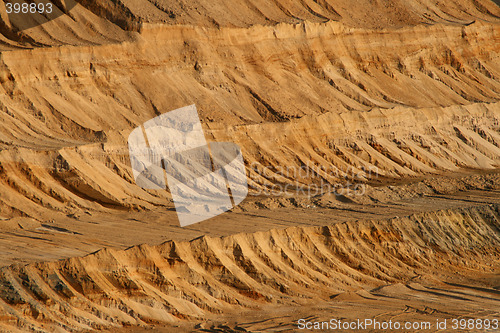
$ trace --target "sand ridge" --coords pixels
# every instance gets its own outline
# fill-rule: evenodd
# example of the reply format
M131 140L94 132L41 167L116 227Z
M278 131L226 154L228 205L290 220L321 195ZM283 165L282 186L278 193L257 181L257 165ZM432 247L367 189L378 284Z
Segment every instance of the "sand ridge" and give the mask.
M80 0L71 12L41 26L21 31L3 14L0 24L0 230L0 331L80 331L130 328L171 332L235 332L296 331L298 319L327 320L333 315L348 319L358 314L374 319L498 318L500 215L500 103L500 7L490 0L412 1L279 0L263 1ZM252 196L232 212L188 228L179 227L169 191L143 190L134 183L126 141L131 130L162 113L196 103L208 141L229 141L241 145L253 195L271 185L291 186L286 194ZM294 187L326 184L346 187L354 181L364 188L364 192L293 193ZM281 173L280 167L303 171L322 170L313 176Z
M500 254L497 250L500 206L490 205L481 207L433 212L388 220L345 223L322 227L299 227L218 238L204 237L187 242L170 241L158 246L143 245L123 251L105 249L84 257L67 259L57 262L5 267L0 272L2 283L0 288L2 323L6 329L11 321L19 328L49 330L59 325L67 330L98 329L106 326L137 325L171 322L190 318L202 319L230 308L238 307L257 308L267 303L287 305L296 302L307 304L308 300L335 299L336 295L366 288L373 289L372 295L401 295L418 286L407 284L418 275L428 275L452 283L457 270L462 272L461 282L471 283L463 277L495 272Z
M252 186L257 189L277 181L306 184L312 180L279 178L273 171L264 175L266 168L284 166L296 168L306 165L326 168L327 174L319 177L330 183L339 183L342 173L357 173L364 182L369 177L364 170L375 168L380 176L402 178L467 168L492 169L498 166L499 147L498 124L498 43L486 42L498 39L499 25L478 22L468 26L439 25L427 27L410 27L391 32L347 28L340 23L323 24L306 23L297 25L282 24L275 27L229 28L153 27L142 30L140 40L116 45L68 47L2 53L5 80L2 86L5 92L0 101L3 108L0 139L2 165L0 186L3 192L1 212L5 217L25 216L47 220L54 210L66 215L78 210L101 210L103 206L109 208L146 209L169 202L169 194L141 190L134 184L130 170L126 140L132 129L158 114L193 102L198 105L209 140L232 141L242 146Z

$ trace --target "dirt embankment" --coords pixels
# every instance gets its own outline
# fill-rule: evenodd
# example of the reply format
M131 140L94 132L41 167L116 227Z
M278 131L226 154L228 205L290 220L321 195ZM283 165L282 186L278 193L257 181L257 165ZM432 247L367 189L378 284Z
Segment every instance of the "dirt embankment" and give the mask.
M500 8L488 0L351 2L338 0L204 2L206 1L82 1L67 15L40 27L20 32L5 16L0 27L0 148L0 249L6 249L3 262L31 262L46 258L65 260L14 265L0 269L0 330L79 330L216 318L217 314L278 305L309 305L311 300L356 301L392 297L434 304L441 315L456 305L458 317L466 306L484 314L480 308L494 309L498 298L499 226L498 169L500 162ZM370 184L364 196L327 195L311 198L273 198L249 200L235 213L190 230L178 228L168 191L146 191L135 185L128 158L127 137L133 129L161 113L196 103L209 140L233 141L242 147L253 191L274 184L312 185L321 181L337 185L353 180ZM190 239L191 235L212 232L215 236L186 241L170 241L158 246L139 245L124 251L107 249L82 257L77 256L108 246L127 246L160 238L163 227L169 239ZM298 169L311 170L316 176L297 176ZM231 216L242 217L242 224L235 228ZM468 285L457 291L444 282ZM463 171L471 176L458 178Z
M298 24L306 21L318 23L332 21L341 22L351 27L373 28L399 27L412 25L441 23L467 24L475 20L496 21L500 16L500 8L491 0L464 0L442 1L416 0L409 2L394 0L379 2L365 0L354 3L346 0L306 0L300 1L284 0L263 1L259 0L241 1L219 1L215 3L205 0L190 1L150 0L135 1L127 0L68 0L60 1L53 1L54 14L48 15L34 15L23 17L33 22L27 26L34 26L38 23L45 23L37 28L25 29L27 23L3 12L0 21L0 50L7 50L26 48L65 45L89 45L114 43L134 39L134 33L140 30L144 23L153 23L167 25L189 25L215 28L226 27L241 27L246 28L257 25ZM48 16L57 18L45 24ZM4 1L0 1L0 7L4 7Z
M242 145L253 187L272 183L298 181L287 175L276 175L275 167L323 167L327 173L318 176L328 182L337 182L346 174L356 174L363 181L370 177L366 170L375 170L379 176L399 178L455 170L460 167L490 169L498 167L499 147L499 82L498 51L499 25L476 23L469 26L451 26L441 25L377 31L351 28L331 22L324 24L281 25L268 27L210 29L206 28L150 26L144 29L138 41L115 45L84 47L66 47L2 53L3 70L0 135L2 165L0 183L3 193L0 213L6 216L26 216L45 218L43 207L69 215L68 203L83 210L106 207L146 208L168 202L166 194L142 190L135 185L130 170L126 140L132 129L159 114L192 103L197 103L210 140L230 140ZM297 179L302 184L313 180Z
M407 218L339 224L334 226L294 228L216 238L204 237L188 242L171 241L156 247L144 245L123 251L103 250L82 258L74 258L51 263L41 263L3 268L0 273L0 308L3 328L51 330L58 326L67 330L97 329L107 326L136 325L171 322L187 319L212 319L214 314L236 308L257 308L266 304L308 304L308 300L326 300L340 293L358 291L365 288L372 289L389 284L405 284L419 276L429 276L433 282L439 281L470 283L471 278L497 271L500 258L498 250L500 223L500 207L496 205L480 207L419 214Z

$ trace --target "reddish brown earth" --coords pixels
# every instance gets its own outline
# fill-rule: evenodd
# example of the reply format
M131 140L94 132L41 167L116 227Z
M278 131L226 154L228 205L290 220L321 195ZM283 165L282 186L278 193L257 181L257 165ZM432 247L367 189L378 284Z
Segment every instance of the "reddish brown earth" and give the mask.
M488 0L412 1L277 0L217 1L82 0L68 13L44 25L21 31L2 11L0 31L0 331L39 332L105 330L124 332L148 331L181 332L295 332L300 318L321 322L333 318L413 321L499 318L500 286L500 24L500 7ZM143 190L134 183L126 140L134 128L162 113L196 103L208 141L232 141L241 146L252 191L246 201L231 212L192 226L180 228L169 191ZM363 191L345 190L341 194L293 192L296 186L310 189L321 183L345 187L355 182ZM277 195L265 196L265 189L277 185L293 190ZM303 176L282 170L310 170Z

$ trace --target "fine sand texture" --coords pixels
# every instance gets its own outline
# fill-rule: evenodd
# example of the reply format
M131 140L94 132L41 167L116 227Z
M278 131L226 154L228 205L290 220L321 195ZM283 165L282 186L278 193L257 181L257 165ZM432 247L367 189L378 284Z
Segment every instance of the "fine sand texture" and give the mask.
M500 5L491 0L410 1L282 0L185 1L177 0L52 0L59 17L49 22L35 15L29 30L3 11L5 2L0 0L0 332L298 332L300 318L310 322L367 319L407 322L432 322L437 332L436 321L460 319L500 320ZM190 227L180 228L170 190L146 190L136 185L130 162L127 140L131 132L145 122L164 113L195 103L207 141L236 142L242 149L250 191L246 200L231 211ZM476 326L456 332L479 332Z

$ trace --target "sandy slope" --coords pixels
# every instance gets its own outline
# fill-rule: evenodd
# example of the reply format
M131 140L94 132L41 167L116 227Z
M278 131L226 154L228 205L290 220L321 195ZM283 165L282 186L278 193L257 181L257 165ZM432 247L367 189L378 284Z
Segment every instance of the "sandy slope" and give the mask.
M308 24L219 30L188 27L152 27L144 29L138 41L115 45L42 49L2 53L4 73L0 139L2 166L0 187L4 189L0 213L6 216L44 217L41 206L68 214L68 204L91 210L104 206L137 208L165 203L165 194L144 191L136 187L130 173L126 140L132 129L160 113L193 103L198 105L209 139L236 141L243 147L245 159L258 170L257 174L249 170L254 188L276 178L274 174L263 175L263 167L283 167L320 166L339 175L350 170L366 178L365 171L377 167L381 176L402 177L454 170L458 167L489 169L497 167L499 154L498 116L498 47L499 25L478 22L466 27L441 25L380 31L347 28L336 23ZM338 177L321 175L328 182L339 182Z
M81 330L172 322L164 331L266 331L279 327L292 332L300 316L324 320L332 312L350 319L354 308L362 308L366 317L438 318L444 316L498 316L499 229L500 101L500 8L489 0L426 1L262 0L208 2L204 1L81 0L70 13L44 25L20 32L3 14L0 26L0 247L0 329L5 330ZM319 183L342 184L353 181L368 185L365 195L327 193L310 198L290 195L250 198L237 210L191 228L179 229L168 192L140 190L133 181L126 143L131 130L161 113L194 103L198 106L208 140L233 141L242 147L253 193L275 184L315 185ZM281 173L282 167L322 170L313 177ZM198 321L213 321L196 327ZM250 320L242 321L242 310Z
M416 0L409 2L394 0L381 2L364 0L353 2L345 0L277 0L269 1L255 0L219 1L215 3L205 0L188 1L172 0L99 0L95 1L83 0L54 1L58 18L38 28L17 31L23 24L11 20L4 12L0 26L1 39L0 48L5 49L36 46L69 44L74 45L107 43L132 38L131 34L123 31L137 31L145 23L158 23L172 25L190 25L212 27L248 27L256 25L275 25L279 23L295 24L306 21L316 22L339 21L351 27L376 28L405 26L410 25L444 23L468 23L477 19L492 21L500 17L500 9L490 0L465 0L443 1ZM38 22L45 22L43 17L37 17ZM69 5L63 7L62 2ZM68 13L67 8L72 8Z
M204 237L188 242L171 241L156 247L144 245L123 251L103 250L82 258L75 258L52 263L42 263L4 268L0 274L2 283L0 290L3 323L7 328L10 322L19 328L52 330L53 325L69 330L128 324L137 325L194 318L203 319L236 306L255 308L267 303L291 305L345 297L334 295L370 287L374 296L399 295L414 288L423 289L418 285L407 285L414 278L422 275L469 284L472 276L496 272L499 268L499 205L491 205L482 207L421 214L387 221L344 223L326 227L302 227L217 238ZM485 292L498 301L498 290L484 288ZM457 271L461 271L461 278L453 277Z

